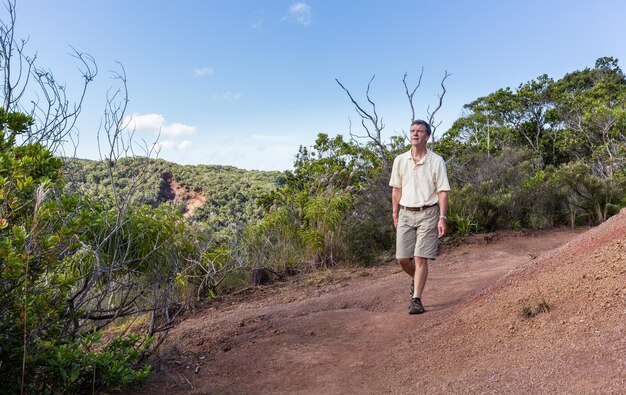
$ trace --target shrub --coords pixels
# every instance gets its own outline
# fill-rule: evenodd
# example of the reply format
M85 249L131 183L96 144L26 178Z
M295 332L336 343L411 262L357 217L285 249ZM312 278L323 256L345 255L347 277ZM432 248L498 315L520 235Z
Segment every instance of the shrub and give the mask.
M48 352L47 367L48 373L40 387L44 392L55 393L87 393L92 392L97 388L106 388L110 390L124 390L131 386L145 382L151 375L151 367L147 365L140 366L143 354L149 349L152 338L131 334L125 337L117 337L102 345L102 332L95 332L90 334L86 334L72 341L51 347Z

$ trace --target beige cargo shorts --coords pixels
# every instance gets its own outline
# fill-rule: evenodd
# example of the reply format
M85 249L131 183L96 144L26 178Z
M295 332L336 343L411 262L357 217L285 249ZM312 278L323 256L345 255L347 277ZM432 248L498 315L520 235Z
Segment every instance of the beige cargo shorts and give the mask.
M438 233L439 207L436 205L420 211L409 211L400 207L397 230L396 245L396 259L412 258L416 256L429 259L436 259L438 247Z

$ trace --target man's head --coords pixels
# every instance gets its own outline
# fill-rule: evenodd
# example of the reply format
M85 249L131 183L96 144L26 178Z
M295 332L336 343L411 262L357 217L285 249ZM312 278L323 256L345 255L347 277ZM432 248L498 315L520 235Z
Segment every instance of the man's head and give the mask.
M425 147L430 137L431 133L431 128L429 124L425 121L421 120L416 120L411 123L410 133L411 145L418 147L420 146Z
M413 129L413 126L416 125L422 125L427 129L425 129L428 136L430 137L430 136L432 132L430 124L424 120L418 119L419 120L414 120L411 125L411 129Z

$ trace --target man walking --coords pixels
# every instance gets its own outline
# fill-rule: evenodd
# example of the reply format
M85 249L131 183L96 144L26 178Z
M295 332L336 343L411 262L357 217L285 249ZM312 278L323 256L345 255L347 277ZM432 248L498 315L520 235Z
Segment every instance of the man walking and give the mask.
M389 184L392 188L393 222L397 232L396 239L396 257L403 270L413 279L412 296L409 307L409 314L420 314L425 311L421 301L421 295L425 285L428 273L428 259L437 259L438 239L446 234L447 229L446 214L448 206L448 193L450 189L444 159L426 148L431 132L430 124L422 120L414 120L411 125L410 132L411 148L408 152L398 155L394 160Z

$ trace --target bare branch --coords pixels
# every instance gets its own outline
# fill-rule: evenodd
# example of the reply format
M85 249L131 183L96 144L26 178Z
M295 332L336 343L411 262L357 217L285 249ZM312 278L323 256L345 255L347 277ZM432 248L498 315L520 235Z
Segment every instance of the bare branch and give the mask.
M27 56L26 51L27 39L18 41L14 36L16 19L15 6L15 0L6 0L6 7L8 14L8 20L0 22L0 69L2 76L0 91L2 95L2 105L7 112L20 112L30 115L34 122L30 129L20 135L21 144L40 143L54 153L58 151L66 141L67 136L75 131L74 127L81 111L88 85L93 81L98 71L94 60L90 55L79 52L73 48L70 55L78 60L80 72L83 80L81 89L76 102L72 103L67 99L66 87L57 83L51 71L37 67L36 62L37 56Z
M438 97L438 103L436 108L430 113L430 107L426 110L429 118L429 123L432 127L431 140L431 144L434 145L436 131L437 127L441 125L441 122L435 124L435 117L437 112L441 109L443 102L444 97L446 93L445 83L446 79L452 75L445 70L444 76L440 84L442 89L442 93Z
M366 132L366 136L357 136L350 133L352 137L367 138L373 143L377 150L380 158L383 164L383 168L387 171L390 167L387 148L382 139L382 133L381 133L385 126L382 119L378 116L375 103L371 98L370 93L371 84L376 76L374 74L368 83L366 91L366 99L372 108L372 110L370 111L365 110L354 98L349 90L337 79L335 79L338 84L346 93L354 106L357 113L361 118L361 124Z
M409 94L409 90L406 79L409 73L405 72L403 79L403 84L405 88L405 92L410 105L411 111L411 124L415 119L415 112L413 100L414 95L419 87L421 86L421 83L424 71L424 67L422 67L418 82L414 88Z

